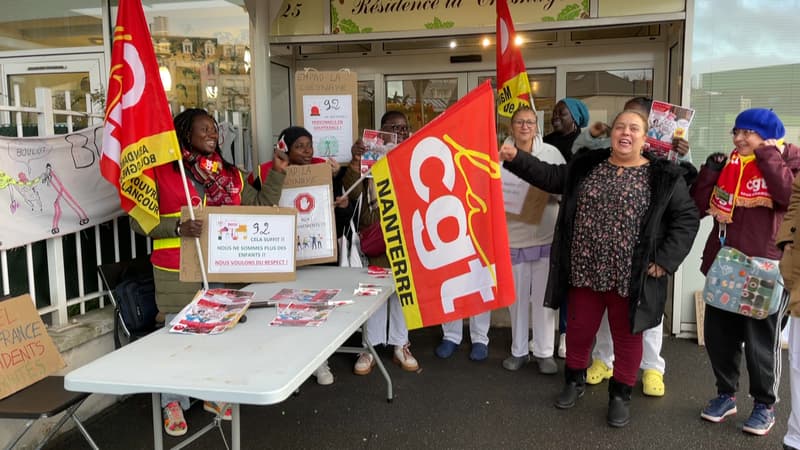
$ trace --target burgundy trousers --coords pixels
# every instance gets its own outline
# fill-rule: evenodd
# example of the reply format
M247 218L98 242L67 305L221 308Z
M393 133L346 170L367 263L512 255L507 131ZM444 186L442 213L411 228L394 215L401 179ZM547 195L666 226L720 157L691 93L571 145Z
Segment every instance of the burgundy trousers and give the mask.
M642 334L632 334L628 313L629 309L629 299L620 296L615 292L597 292L587 288L571 288L568 295L568 323L566 337L567 348L566 366L574 370L581 370L589 367L592 347L604 312L608 311L608 319L614 347L614 361L613 376L616 381L631 386L635 384L642 357Z

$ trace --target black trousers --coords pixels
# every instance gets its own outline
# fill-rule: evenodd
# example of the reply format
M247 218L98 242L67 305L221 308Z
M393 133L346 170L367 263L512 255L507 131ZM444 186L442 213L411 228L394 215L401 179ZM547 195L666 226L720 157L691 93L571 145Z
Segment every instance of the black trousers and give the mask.
M772 405L776 402L781 370L780 337L780 319L783 315L788 298L785 294L778 312L764 319L754 319L706 305L704 328L706 347L715 376L718 394L734 395L738 389L742 353L744 353L750 384L750 394L756 402Z

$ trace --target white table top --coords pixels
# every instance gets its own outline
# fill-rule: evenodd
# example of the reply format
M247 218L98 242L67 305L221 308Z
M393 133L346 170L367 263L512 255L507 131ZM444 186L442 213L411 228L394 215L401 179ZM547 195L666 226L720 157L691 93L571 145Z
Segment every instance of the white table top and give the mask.
M326 323L318 327L281 327L267 325L275 316L275 307L247 310L248 320L219 335L185 335L170 333L163 329L136 341L68 373L65 378L65 389L72 391L110 394L157 393L175 393L205 400L246 404L273 404L285 400L312 374L314 370L342 345L395 290L391 278L377 279L367 275L366 269L312 266L297 269L297 281L253 284L244 289L256 292L256 299L267 299L283 288L338 288L342 290L334 299L354 299L353 304L338 307L331 312ZM379 296L353 297L353 291L361 281L385 285Z

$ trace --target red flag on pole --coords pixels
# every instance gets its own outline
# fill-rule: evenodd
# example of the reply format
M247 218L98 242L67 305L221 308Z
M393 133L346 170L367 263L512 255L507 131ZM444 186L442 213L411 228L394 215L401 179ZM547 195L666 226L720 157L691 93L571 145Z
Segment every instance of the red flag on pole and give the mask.
M148 232L159 223L158 198L151 168L182 158L164 90L161 81L151 38L140 0L120 0L114 33L100 168L103 177L118 189L122 208Z
M497 16L496 27L496 41L497 87L499 99L498 114L505 117L510 117L517 108L522 105L533 106L530 86L524 62L520 50L514 43L515 31L508 7L507 0L496 0L496 12Z
M382 227L399 299L402 305L408 328L415 329L467 317L514 303L515 295L511 266L495 127L494 98L490 82L485 82L377 162L371 169L378 196Z

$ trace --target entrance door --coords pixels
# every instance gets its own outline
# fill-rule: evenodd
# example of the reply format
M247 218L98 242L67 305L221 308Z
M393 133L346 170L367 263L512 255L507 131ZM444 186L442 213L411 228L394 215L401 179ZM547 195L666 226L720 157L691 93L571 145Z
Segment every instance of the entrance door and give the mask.
M94 104L92 111L102 112L104 101L103 85L101 81L104 75L103 54L88 54L90 55L46 56L0 59L0 103L4 104L36 107L35 92L36 87L46 87L52 90L53 109L87 112L86 94L90 95L90 102ZM0 133L16 136L17 125L21 124L25 135L37 135L37 118L35 113L17 113L1 112L0 119L2 129ZM56 133L65 133L67 129L67 115L55 115ZM73 130L88 127L88 119L72 117Z

